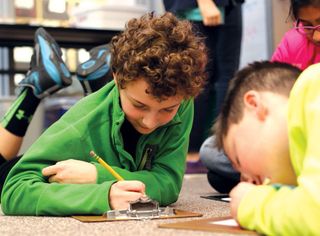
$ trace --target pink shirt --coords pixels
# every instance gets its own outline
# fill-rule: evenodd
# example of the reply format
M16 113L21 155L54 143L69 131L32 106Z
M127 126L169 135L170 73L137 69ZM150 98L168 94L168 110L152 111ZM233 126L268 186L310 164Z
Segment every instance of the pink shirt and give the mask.
M285 62L296 66L303 70L309 66L309 65L314 64L320 62L320 47L316 45L310 41L303 35L299 33L294 29L287 32L276 49L270 61L276 61Z

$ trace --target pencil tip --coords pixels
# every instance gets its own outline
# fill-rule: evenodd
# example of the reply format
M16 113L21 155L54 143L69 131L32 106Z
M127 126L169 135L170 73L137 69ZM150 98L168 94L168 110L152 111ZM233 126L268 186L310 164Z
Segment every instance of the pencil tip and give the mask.
M96 155L94 151L90 151L90 153L89 154L93 157Z

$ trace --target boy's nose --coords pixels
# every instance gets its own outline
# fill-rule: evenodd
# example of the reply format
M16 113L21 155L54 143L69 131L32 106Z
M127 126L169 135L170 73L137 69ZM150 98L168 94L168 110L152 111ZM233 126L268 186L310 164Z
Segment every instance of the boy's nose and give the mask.
M152 129L156 128L158 124L157 118L156 115L152 114L148 114L150 115L145 116L142 121L143 124L145 128Z

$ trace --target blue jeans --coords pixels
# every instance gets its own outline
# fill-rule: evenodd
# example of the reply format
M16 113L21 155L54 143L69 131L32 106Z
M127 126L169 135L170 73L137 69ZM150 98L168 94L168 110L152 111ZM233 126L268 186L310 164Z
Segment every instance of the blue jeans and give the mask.
M202 22L193 22L199 33L205 37L206 41L205 41L208 51L209 62L207 67L208 77L208 82L204 89L203 93L198 96L195 100L195 113L193 126L190 137L189 152L198 152L202 143L210 134L210 128L222 105L229 82L239 67L242 33L242 18L241 5L237 5L235 6L227 6L225 9L225 20L223 25L212 27L204 26Z
M200 149L200 158L203 164L207 167L208 171L208 180L211 186L217 191L221 193L229 193L232 188L240 181L240 174L232 167L231 163L225 154L216 148L214 143L215 141L215 136L211 136L205 140Z

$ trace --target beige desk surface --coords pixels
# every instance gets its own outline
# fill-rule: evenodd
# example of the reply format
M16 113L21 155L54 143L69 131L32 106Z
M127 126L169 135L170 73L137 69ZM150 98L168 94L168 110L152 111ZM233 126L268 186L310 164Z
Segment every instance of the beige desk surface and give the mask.
M178 230L170 229L164 229L158 228L159 224L169 223L174 222L199 219L229 215L229 208L227 203L200 198L200 195L210 194L214 191L207 182L206 175L186 175L184 181L182 190L179 199L172 207L190 211L202 213L204 217L177 219L143 221L112 222L92 223L84 223L69 217L46 217L4 216L0 211L0 236L12 235L16 236L23 235L43 235L47 236L52 235L75 235L79 236L84 235L108 235L117 236L121 235L130 236L132 235L137 236L144 235L148 236L159 235L163 236L172 235L179 235L183 236L196 235L213 235L212 233L199 231ZM214 235L227 235L218 233Z

